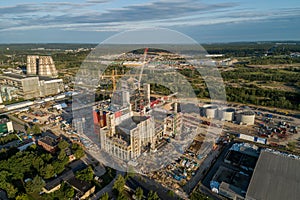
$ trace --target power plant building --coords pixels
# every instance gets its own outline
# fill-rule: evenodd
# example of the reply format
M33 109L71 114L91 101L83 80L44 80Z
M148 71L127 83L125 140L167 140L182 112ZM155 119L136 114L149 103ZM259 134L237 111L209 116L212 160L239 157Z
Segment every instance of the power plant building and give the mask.
M127 161L138 158L146 150L154 150L158 144L158 141L164 136L168 137L173 136L181 130L181 124L182 122L180 113L161 113L161 115L152 112L153 110L146 112L136 112L135 107L129 100L136 93L132 93L129 97L129 92L123 92L117 91L112 95L119 98L113 100L109 107L97 109L93 111L94 125L100 129L100 133L94 132L99 135L100 148L111 155L120 159ZM142 94L142 99L149 96ZM142 109L145 111L148 109Z
M51 56L44 56L34 55L31 55L27 56L27 66L26 70L28 75L46 76L51 77L56 77L58 74L54 64L53 60Z
M0 89L2 98L7 101L12 100L12 98L21 98L26 100L29 99L48 96L51 95L55 95L60 93L64 91L64 85L62 79L57 79L48 77L28 76L18 74L10 73L7 73L0 75L0 83L1 87Z

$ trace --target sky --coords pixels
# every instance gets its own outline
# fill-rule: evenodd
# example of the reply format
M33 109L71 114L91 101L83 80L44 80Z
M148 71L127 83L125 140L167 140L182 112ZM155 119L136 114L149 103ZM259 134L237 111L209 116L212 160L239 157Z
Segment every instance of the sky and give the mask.
M150 0L152 1L138 0L123 1L117 0L76 0L70 1L62 0L44 1L38 0L34 1L30 0L0 0L0 43L98 43L115 34L133 29L158 27L171 29L187 35L200 43L236 42L243 41L300 40L300 0L294 0L212 0L208 1L190 0Z

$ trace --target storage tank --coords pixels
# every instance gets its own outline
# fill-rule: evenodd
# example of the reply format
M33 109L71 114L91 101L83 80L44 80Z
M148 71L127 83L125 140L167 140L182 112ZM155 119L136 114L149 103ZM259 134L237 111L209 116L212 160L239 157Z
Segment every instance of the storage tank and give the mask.
M208 118L213 119L217 117L216 114L217 116L217 111L218 107L216 105L212 105L209 104L205 105L203 107L205 111L205 116Z
M222 120L229 121L233 121L235 110L236 109L230 108L224 108L220 110L219 114L219 118Z
M237 123L249 125L253 125L255 120L255 113L251 111L242 111L238 112L237 120L239 122Z

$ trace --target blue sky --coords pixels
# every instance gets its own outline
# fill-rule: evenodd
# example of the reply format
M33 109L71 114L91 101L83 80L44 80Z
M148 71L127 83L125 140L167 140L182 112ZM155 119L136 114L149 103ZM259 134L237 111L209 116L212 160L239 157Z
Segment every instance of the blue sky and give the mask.
M290 0L286 1L280 0L212 0L208 1L186 0L154 0L150 1L136 0L125 1L111 0L75 0L71 1L61 0L48 1L12 0L8 1L0 0L0 43L42 43L61 42L66 43L70 42L77 43L98 43L110 36L123 31L138 28L144 28L159 27L168 28L179 31L193 38L200 43L206 43L240 41L292 40L300 40L300 0Z

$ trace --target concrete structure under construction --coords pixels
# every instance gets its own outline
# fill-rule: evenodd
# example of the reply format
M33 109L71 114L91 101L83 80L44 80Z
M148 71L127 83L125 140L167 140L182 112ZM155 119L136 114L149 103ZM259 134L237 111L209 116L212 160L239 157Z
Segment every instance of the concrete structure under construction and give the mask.
M4 74L0 75L0 83L1 87L0 89L2 97L7 98L4 100L8 101L14 98L30 99L35 98L58 94L64 91L64 85L62 79L58 79L46 77L31 76L27 76L19 74L9 73Z
M57 71L54 64L53 60L51 56L44 56L34 55L31 55L27 56L27 74L30 75L46 76L51 77L56 77L57 75Z
M250 125L254 125L255 119L255 113L249 110L245 111L241 110L243 111L239 111L237 114L237 122L240 124Z
M155 143L154 139L155 131L154 125L154 121L151 117L143 116L134 116L132 111L127 108L114 111L106 113L106 121L107 125L100 130L100 134L101 148L110 154L115 156L123 160L128 160L136 158L141 155L145 148L150 148L151 144ZM125 112L128 111L128 113Z
M140 104L138 112L132 108L133 104L127 101L136 93L134 93L128 96L129 93L116 91L117 94L112 95L117 95L118 99L112 100L112 103L106 108L100 108L94 111L93 115L95 127L99 127L100 131L99 136L101 149L113 156L126 161L137 158L144 152L148 150L154 150L163 136L170 137L174 135L181 130L181 113L157 113L152 110L146 111L144 104ZM142 98L148 97L148 95L142 95Z

